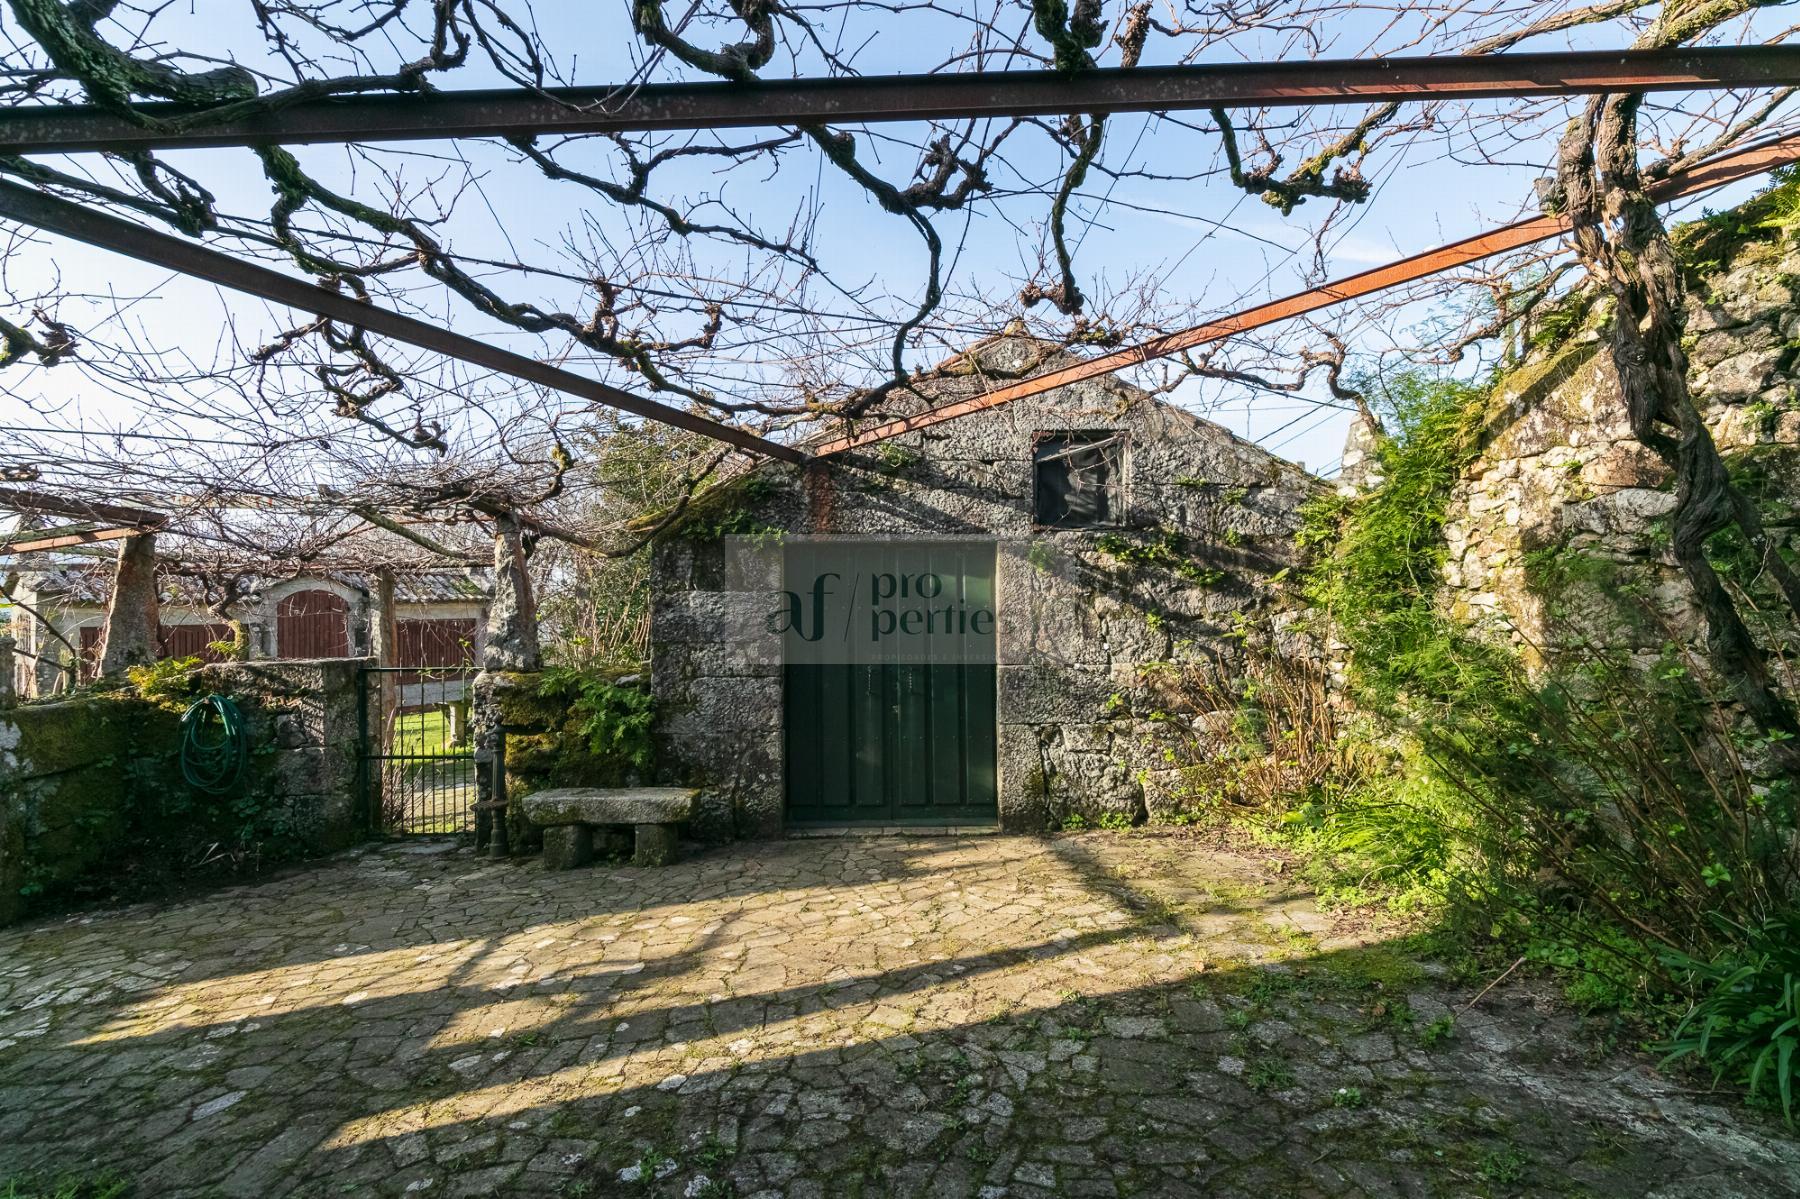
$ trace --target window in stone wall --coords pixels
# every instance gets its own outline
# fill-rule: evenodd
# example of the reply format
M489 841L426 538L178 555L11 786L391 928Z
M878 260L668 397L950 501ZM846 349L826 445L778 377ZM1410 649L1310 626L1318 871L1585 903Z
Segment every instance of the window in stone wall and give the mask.
M1035 523L1044 528L1087 528L1116 526L1124 520L1125 434L1111 430L1040 433L1034 439Z

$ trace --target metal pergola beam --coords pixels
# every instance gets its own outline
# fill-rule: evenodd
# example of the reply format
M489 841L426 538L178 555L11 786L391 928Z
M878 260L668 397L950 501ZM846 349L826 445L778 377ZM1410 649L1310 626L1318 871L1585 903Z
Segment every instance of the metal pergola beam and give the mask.
M0 217L55 233L254 296L328 318L501 373L695 433L739 448L795 463L805 462L805 453L753 433L688 412L351 297L190 242L10 182L0 181ZM0 503L6 503L6 493L0 489Z
M14 106L0 114L0 153L14 154L271 144L337 143L807 125L1148 111L1167 112L1223 107L1252 108L1443 99L1479 99L1800 85L1800 52L1786 45L1521 53L1092 69L1068 77L1052 71L974 72L960 74L634 85L570 89L501 89L356 96L306 101L247 115L255 101L206 109L167 103L137 104L131 117L94 106Z
M814 457L827 457L1177 353L1296 316L1316 311L1560 235L1570 227L1566 217L1543 216L1506 226L1212 321L986 392L982 394L814 446ZM1800 161L1800 135L1794 135L1725 155L1652 185L1651 194L1660 201L1674 200Z

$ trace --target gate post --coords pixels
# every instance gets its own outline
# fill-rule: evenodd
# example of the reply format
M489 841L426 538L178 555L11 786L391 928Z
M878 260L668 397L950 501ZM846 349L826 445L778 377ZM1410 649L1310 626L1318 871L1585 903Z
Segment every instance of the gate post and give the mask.
M382 567L377 570L373 595L374 606L370 616L370 654L379 673L378 709L380 752L385 753L390 742L399 700L396 675L380 669L397 666L397 622L395 612L395 577L392 568Z
M479 795L477 806L477 849L505 857L510 851L505 770L506 757L504 724L494 694L507 674L536 672L541 665L537 618L519 521L511 512L494 515L494 578L481 649L481 672L474 681L471 720Z

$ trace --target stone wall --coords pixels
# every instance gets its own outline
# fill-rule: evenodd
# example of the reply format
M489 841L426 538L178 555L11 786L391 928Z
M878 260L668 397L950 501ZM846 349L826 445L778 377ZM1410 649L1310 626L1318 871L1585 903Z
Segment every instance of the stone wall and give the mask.
M1702 629L1687 588L1668 553L1666 518L1675 502L1669 470L1628 431L1604 329L1607 313L1596 308L1566 340L1540 348L1499 382L1489 413L1484 446L1454 495L1445 532L1449 553L1444 575L1451 614L1516 643L1531 661L1547 650L1583 639L1653 655L1666 640L1696 641ZM1723 455L1759 496L1771 527L1792 529L1800 492L1800 245L1773 237L1735 246L1722 267L1701 274L1691 288L1687 307L1691 386Z
M130 692L98 693L0 711L0 925L36 908L87 898L123 895L248 870L341 847L364 836L368 827L360 775L361 712L357 673L362 660L211 665L191 678L194 695L215 691L235 698L246 720L251 755L241 785L222 797L202 794L185 783L179 770L180 714L186 701L150 702Z
M245 716L251 747L249 773L240 794L280 821L283 836L298 852L313 853L341 848L365 837L373 824L361 755L365 740L365 722L372 731L379 716L363 703L361 671L373 660L356 658L212 664L197 672L198 689L232 696Z
M666 782L711 787L728 806L737 836L771 836L781 831L784 796L780 652L753 643L774 596L726 589L724 534L994 538L997 545L999 815L1005 829L1035 832L1077 813L1087 819L1140 819L1166 810L1174 787L1149 677L1156 664L1233 656L1240 622L1273 612L1286 603L1277 577L1294 563L1298 507L1322 485L1299 468L1114 379L1104 377L971 416L802 470L772 464L724 489L657 545L653 570L653 678ZM1033 437L1037 431L1118 430L1128 437L1124 517L1117 529L1043 530L1033 525ZM983 372L1053 369L1035 342L1012 338L984 345L973 360ZM933 384L937 404L982 391L991 383L972 371L947 385Z

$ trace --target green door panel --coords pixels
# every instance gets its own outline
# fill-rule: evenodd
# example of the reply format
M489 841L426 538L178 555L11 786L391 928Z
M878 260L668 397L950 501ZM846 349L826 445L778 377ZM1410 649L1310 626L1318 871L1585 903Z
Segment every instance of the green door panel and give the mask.
M996 677L990 638L980 650L986 659L970 661L965 642L953 653L920 655L916 638L909 653L892 655L861 645L842 654L848 661L788 661L784 667L784 732L788 821L793 824L986 822L996 818ZM992 543L865 543L845 549L841 543L797 543L787 550L788 587L798 593L823 569L842 576L842 593L868 587L873 570L913 578L929 572L942 581L942 605L993 609L994 549ZM865 618L861 610L851 610L851 619Z

